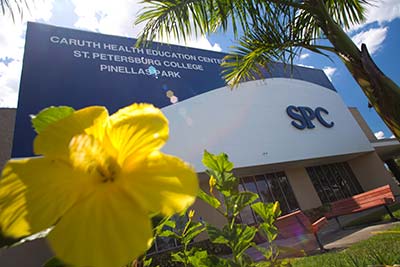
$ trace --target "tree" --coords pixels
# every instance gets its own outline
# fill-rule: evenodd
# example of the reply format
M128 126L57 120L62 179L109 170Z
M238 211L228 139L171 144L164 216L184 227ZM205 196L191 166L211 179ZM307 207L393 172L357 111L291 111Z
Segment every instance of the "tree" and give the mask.
M304 49L329 57L330 52L337 55L344 63L369 100L369 104L373 107L398 139L400 139L400 88L377 67L370 55L365 44L359 49L345 32L351 25L361 23L365 18L365 7L370 4L368 0L144 0L148 7L140 13L136 23L147 22L138 42L138 46L156 38L172 36L178 40L185 40L192 34L200 34L204 35L221 30L225 32L230 28L238 39L238 45L234 47L223 63L224 71L224 77L229 85L234 86L241 82L260 77L262 68L267 68L272 61L281 61L291 66L295 57ZM330 45L324 45L323 39L329 41Z

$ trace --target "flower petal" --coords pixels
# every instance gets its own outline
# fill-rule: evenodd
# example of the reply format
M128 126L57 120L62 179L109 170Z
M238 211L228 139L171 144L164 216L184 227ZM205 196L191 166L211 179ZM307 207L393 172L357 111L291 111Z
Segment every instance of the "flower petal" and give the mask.
M177 212L181 212L192 204L197 196L198 188L198 180L194 169L186 163L176 157L164 154L160 152L154 152L147 157L148 158L139 164L135 163L135 168L128 173L124 173L122 178L116 181L139 202L144 208L153 212L160 212L166 215L171 215Z
M83 173L75 171L68 165L63 162L41 158L31 158L27 159L12 160L6 165L0 191L2 201L0 205L1 210L0 214L1 228L6 234L10 234L14 236L18 233L18 224L21 233L36 233L54 225L64 214L73 205L82 197L89 193L91 188L92 180ZM4 193L9 190L17 190L11 193ZM12 210L16 215L12 218Z
M107 267L124 266L132 260L144 253L148 248L152 239L152 233L150 220L147 214L125 193L112 183L106 183L101 185L95 192L78 204L65 215L51 232L48 237L51 246L58 257L67 263L77 266Z
M118 163L122 166L124 162L128 157L133 156L136 160L141 156L146 156L152 151L160 149L165 143L168 138L169 129L168 128L168 121L161 111L153 106L148 104L134 104L132 105L121 109L110 117L110 127L108 131L109 143L110 141L112 147L118 152L114 155L117 159Z
M2 174L2 178L0 181L0 232L8 237L18 238L32 234L29 229L30 229L29 225L25 219L27 214L25 196L26 186L19 180L17 176L13 174L12 169L9 164L5 166Z
M115 174L119 171L119 167L113 158L108 155L101 145L101 143L91 135L81 134L82 135L77 135L72 138L69 146L70 154L70 162L75 170L79 170L88 174L92 177L93 181L97 181L99 183L105 180L114 179Z
M105 125L107 121L108 113L104 107L94 106L78 110L68 117L67 117L47 126L34 140L34 153L37 155L43 155L61 158L64 157L68 157L68 148L71 138L76 135L84 133L91 134L99 139L103 138Z

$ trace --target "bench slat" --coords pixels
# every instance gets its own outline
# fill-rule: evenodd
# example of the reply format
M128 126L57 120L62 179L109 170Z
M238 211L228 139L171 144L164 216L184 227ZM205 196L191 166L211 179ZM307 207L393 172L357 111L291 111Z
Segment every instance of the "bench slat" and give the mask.
M391 190L389 184L381 187L344 199L336 201L331 203L331 211L324 215L328 218L330 218L357 212L375 207L391 204L395 202L395 198Z

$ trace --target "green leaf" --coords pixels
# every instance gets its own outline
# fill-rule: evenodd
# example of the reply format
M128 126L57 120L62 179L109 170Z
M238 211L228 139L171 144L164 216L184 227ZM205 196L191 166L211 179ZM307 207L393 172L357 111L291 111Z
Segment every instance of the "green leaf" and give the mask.
M186 263L185 258L185 256L183 252L175 252L177 253L172 253L171 256L173 262L179 262Z
M262 232L267 238L270 243L276 239L278 235L278 229L275 225L266 223L261 223L259 226L259 227L262 231Z
M32 125L36 132L39 133L41 132L51 124L71 115L75 110L71 107L66 106L62 106L56 107L53 106L42 110L36 115L31 115L31 119Z
M224 196L229 197L229 196L236 195L238 192L239 179L236 177L231 173L223 172L220 176L216 176L217 183L216 186L217 190L221 192Z
M150 267L152 262L152 258L145 258L143 261L143 266L146 267Z
M261 252L264 257L268 260L273 256L273 251L271 247L265 248L265 247L254 245L256 246L252 246L256 249L260 252Z
M253 241L254 237L257 232L257 231L256 227L239 224L235 224L232 230L231 231L231 239L234 240L233 245L231 248L235 253L238 257L239 256L247 249L251 246L253 245Z
M219 229L211 225L207 224L207 232L209 236L211 242L220 244L224 244L228 245L237 256L239 256L248 248L253 244L253 240L257 231L256 227L239 224L234 224L230 229L229 225L225 225L222 230Z
M162 231L157 235L161 237L166 237L179 238L179 236L177 234L170 230L164 230Z
M184 244L188 244L196 237L205 230L205 228L202 223L198 222L196 223L191 223L191 224L187 229L183 237L182 236L182 241Z
M199 198L210 205L211 206L215 208L221 207L220 206L221 204L219 200L216 198L206 193L201 189L200 188L198 195Z
M240 213L242 209L254 202L258 197L258 195L254 193L250 192L242 192L237 195L235 195L232 197L233 205L233 215L236 216Z
M193 253L194 254L188 257L188 261L192 266L197 267L209 267L208 262L207 264L208 252L205 250L201 250L203 251L197 251Z
M233 262L229 259L227 259L213 255L209 255L207 259L203 259L203 264L204 262L205 266L210 266L227 267L239 267L238 264L237 264Z
M55 257L52 258L45 263L44 263L43 267L72 267L71 265L67 265L67 264L63 262L59 259Z
M263 261L255 263L251 266L258 267L268 267L277 266L272 263L273 262L267 261Z
M260 223L259 227L262 231L260 232L266 237L269 242L271 242L275 240L278 234L278 230L276 226L274 224L276 219L280 214L281 212L279 208L279 202L271 203L263 203L259 202L252 205L251 206L251 207L255 213L261 217L263 221L264 222Z
M211 242L213 243L222 244L227 244L230 242L229 237L225 232L214 226L209 224L206 224L206 229Z
M234 166L233 163L228 160L228 155L224 153L222 153L218 155L214 155L205 150L204 153L203 157L202 162L206 167L219 173L228 172L232 170Z
M152 223L154 227L153 226L154 235L157 236L163 231L165 226L172 228L175 228L175 223L172 219L171 220L172 216L163 217L159 216L156 216L152 218Z
M265 223L272 224L276 221L275 220L281 213L279 206L279 202L270 203L266 203L258 202L251 205L252 210L258 215L260 216Z
M176 222L173 220L170 219L168 220L163 223L163 227L168 227L175 228L176 226Z
M206 171L210 176L214 176L216 183L216 187L219 192L226 196L230 196L237 193L238 189L239 179L230 172L233 168L233 163L228 160L228 156L224 153L218 155L214 155L205 150L202 161L204 165L208 168Z

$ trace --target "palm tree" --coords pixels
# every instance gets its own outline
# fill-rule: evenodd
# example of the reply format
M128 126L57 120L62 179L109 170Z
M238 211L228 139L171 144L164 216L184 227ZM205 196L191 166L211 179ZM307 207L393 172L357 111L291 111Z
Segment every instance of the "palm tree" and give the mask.
M29 10L29 4L27 0L0 0L0 6L2 14L5 15L9 13L10 14L13 21L15 21L15 13L20 14L21 18L21 20L24 14L24 9Z
M229 85L234 86L241 82L261 76L260 68L268 68L273 61L281 61L291 66L295 57L299 55L304 48L327 57L332 53L338 56L344 63L369 100L369 104L374 107L377 112L398 139L400 139L400 88L389 78L383 74L375 64L370 55L365 44L359 49L345 32L350 26L364 21L365 6L369 4L367 0L143 0L148 5L139 15L136 23L146 22L145 27L138 41L138 45L143 44L150 40L171 36L179 40L185 40L192 34L200 34L205 35L218 30L226 31L232 29L236 37L239 37L238 44L225 59L224 66L224 77ZM321 45L324 39L329 41L330 45Z

